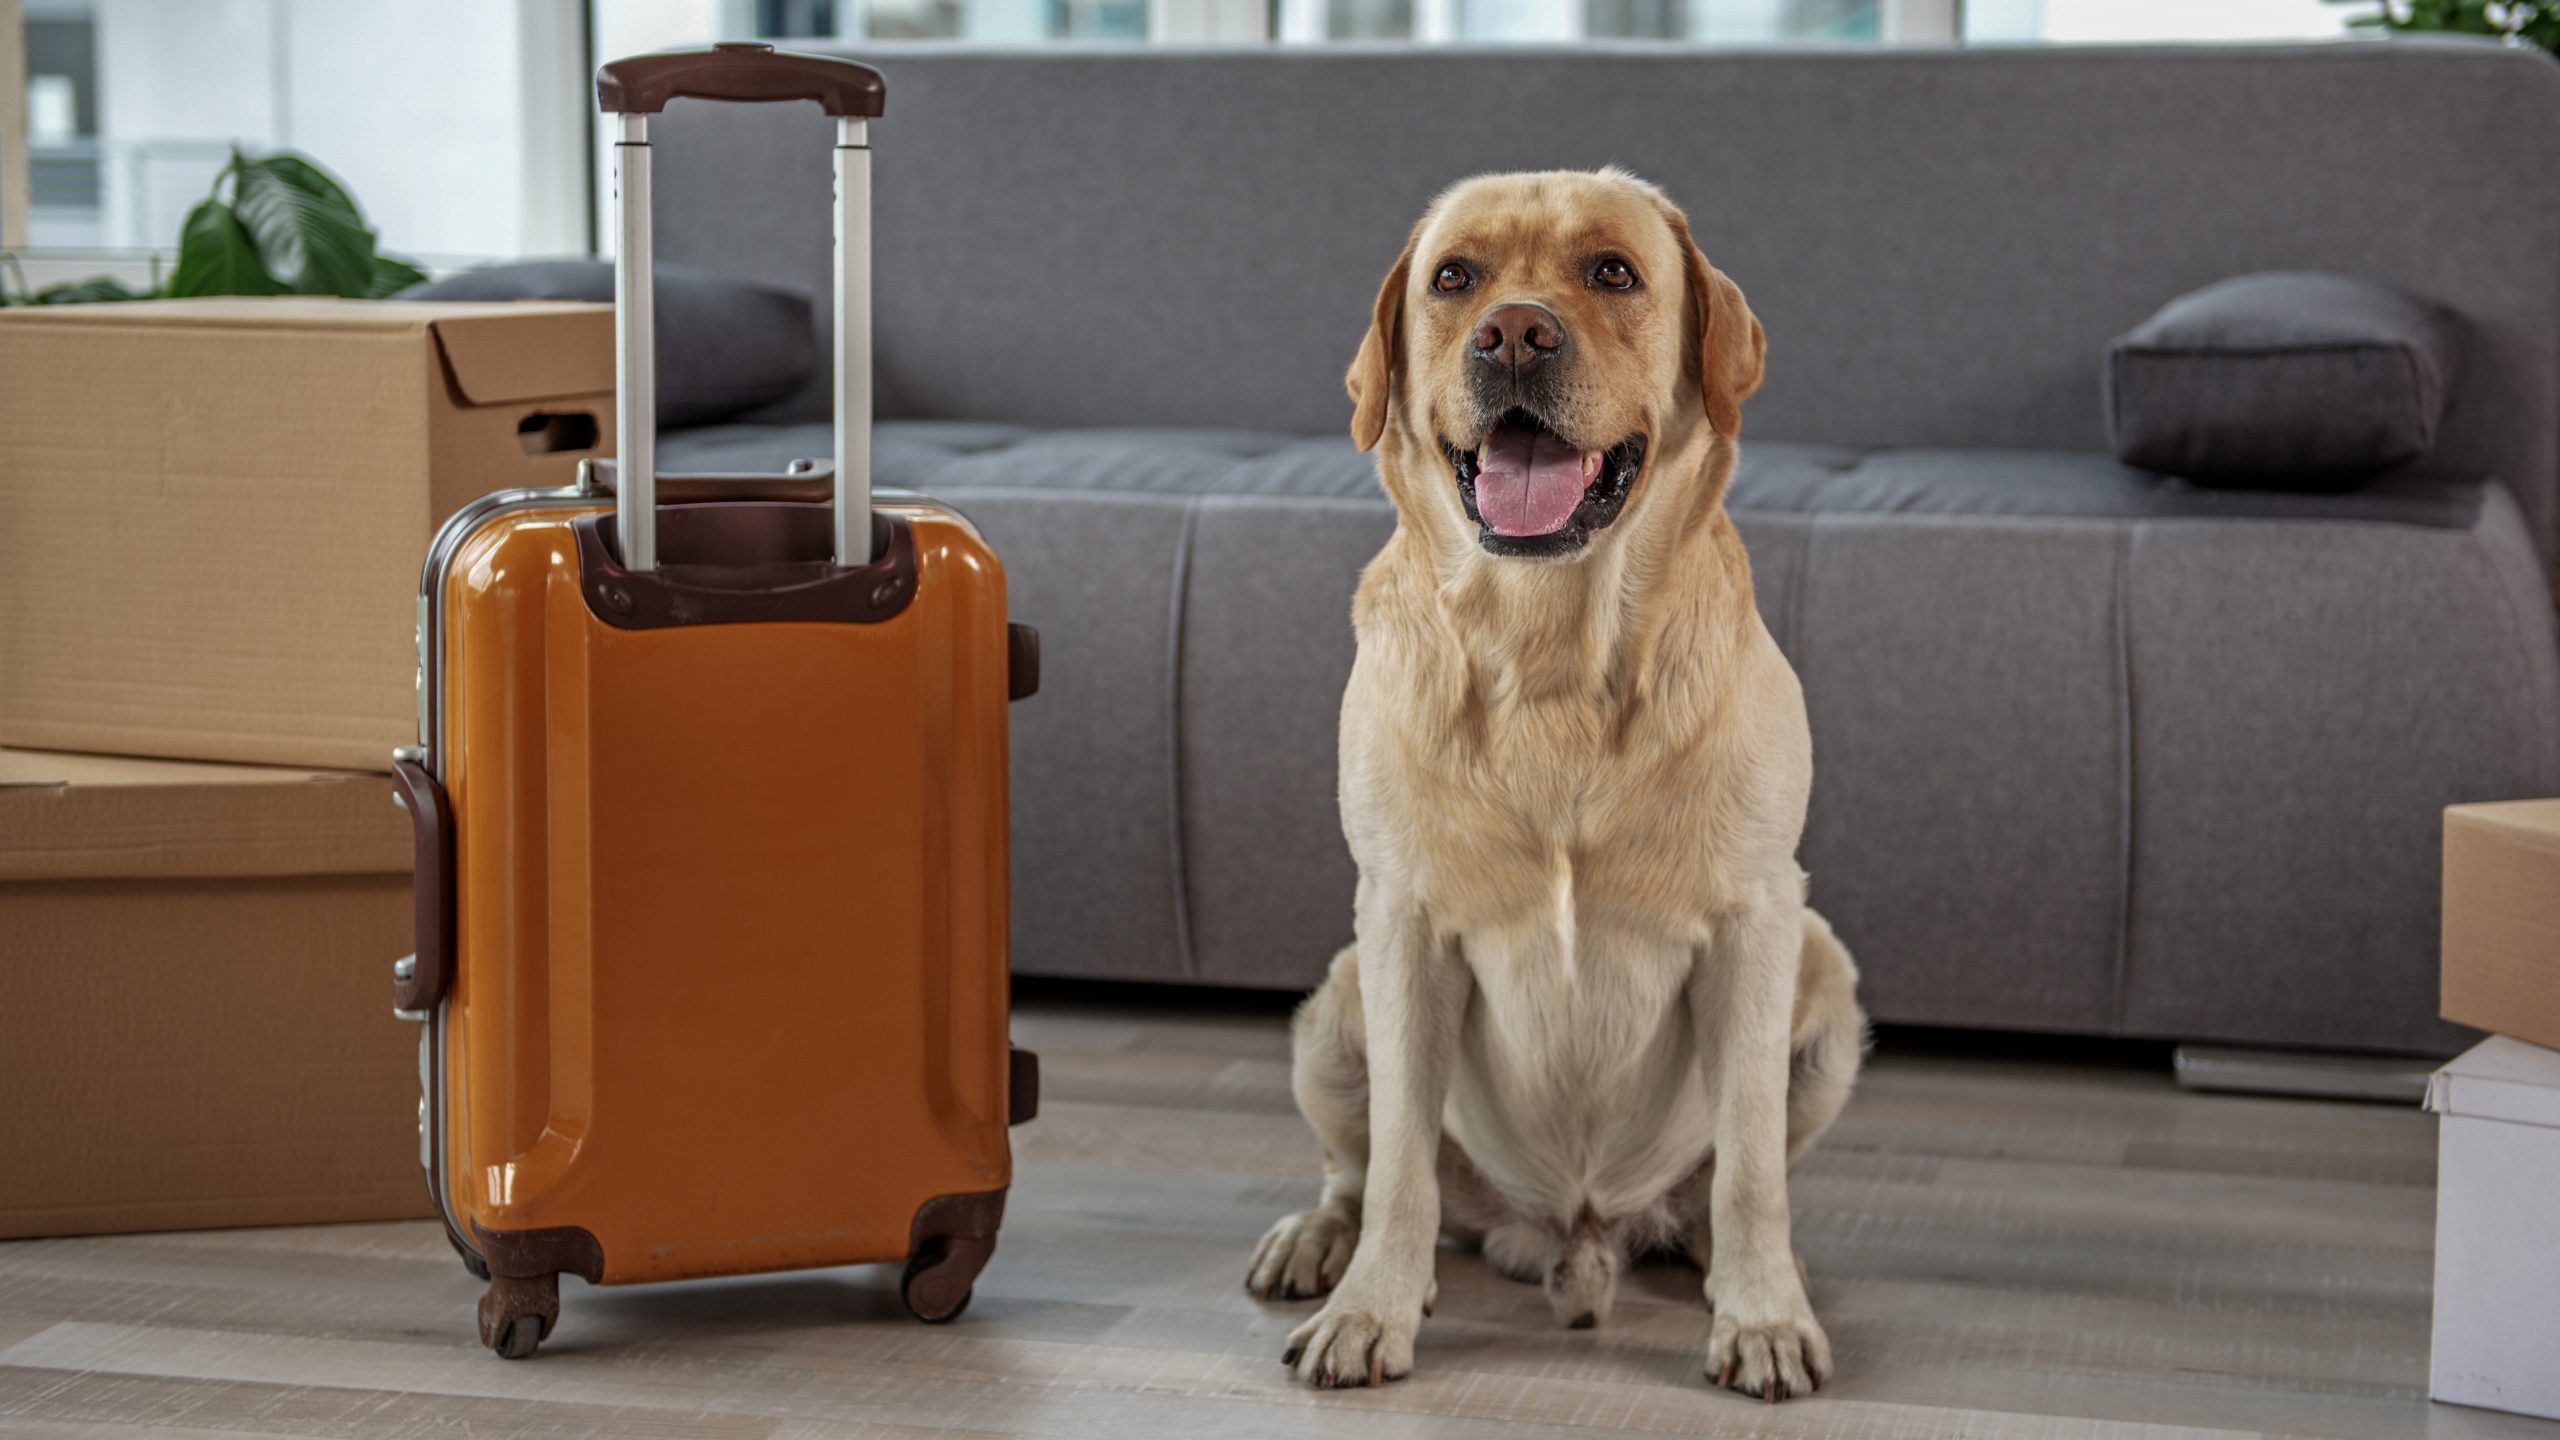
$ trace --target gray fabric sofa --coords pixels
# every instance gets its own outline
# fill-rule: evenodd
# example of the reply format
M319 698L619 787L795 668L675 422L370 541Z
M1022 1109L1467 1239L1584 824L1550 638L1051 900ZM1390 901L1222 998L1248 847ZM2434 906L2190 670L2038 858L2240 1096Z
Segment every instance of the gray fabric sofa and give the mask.
M1353 872L1334 815L1334 716L1353 650L1346 609L1359 569L1392 527L1339 386L1376 282L1435 189L1477 170L1620 163L1667 186L1766 323L1772 347L1733 496L1766 620L1805 680L1818 770L1804 857L1882 1021L2321 1046L2444 1051L2462 1034L2434 1019L2439 809L2447 803L2560 792L2560 659L2550 590L2560 503L2560 66L2489 46L2396 42L2246 49L1727 54L1686 50L869 51L889 77L888 117L877 123L879 478L958 502L1008 558L1016 613L1044 631L1044 692L1015 712L1015 964L1021 973L1303 988L1348 935ZM2372 276L2452 309L2465 363L2433 454L2412 469L2335 496L2207 488L2118 466L2106 453L2098 374L2106 342L2184 290L2277 267ZM824 123L812 107L684 107L659 122L660 256L826 292ZM810 408L666 437L668 467L767 467L827 448Z

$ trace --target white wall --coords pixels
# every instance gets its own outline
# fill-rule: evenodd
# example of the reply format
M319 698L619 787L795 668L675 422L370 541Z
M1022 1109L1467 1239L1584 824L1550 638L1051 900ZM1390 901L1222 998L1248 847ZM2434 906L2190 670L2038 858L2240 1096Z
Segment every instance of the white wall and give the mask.
M389 250L446 264L483 257L584 251L586 230L580 127L587 112L575 0L97 0L106 242L116 247L172 248L185 210L201 197L229 145L303 150L348 183Z
M2227 41L2335 36L2345 32L2349 15L2372 6L2353 7L2314 0L2106 0L2045 0L2045 38L2058 42L2140 40Z
M2332 37L2347 33L2346 21L2354 14L2377 7L2325 3L2321 0L1967 0L1964 15L1967 38L1978 40L2047 40L2056 42L2227 41Z
M96 0L103 238L109 248L173 248L186 210L202 195L233 142L263 148L279 144L282 95L275 76L277 0Z

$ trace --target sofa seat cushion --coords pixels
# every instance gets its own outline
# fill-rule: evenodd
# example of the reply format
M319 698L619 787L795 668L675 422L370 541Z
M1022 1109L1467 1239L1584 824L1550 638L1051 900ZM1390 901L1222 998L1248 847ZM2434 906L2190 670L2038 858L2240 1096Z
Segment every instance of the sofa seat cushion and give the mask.
M2477 477L2399 473L2338 493L2208 487L2130 467L2097 453L1988 450L1875 450L1746 439L1727 504L1737 513L1892 513L2064 519L2323 519L2459 528L2474 524L2487 486ZM974 422L892 421L879 425L873 451L876 484L935 493L984 490L1091 491L1147 494L1292 496L1384 502L1371 457L1343 438L1232 430L1119 428L1051 429ZM668 470L777 471L794 458L827 456L832 444L828 426L745 424L670 432L660 442L660 465Z

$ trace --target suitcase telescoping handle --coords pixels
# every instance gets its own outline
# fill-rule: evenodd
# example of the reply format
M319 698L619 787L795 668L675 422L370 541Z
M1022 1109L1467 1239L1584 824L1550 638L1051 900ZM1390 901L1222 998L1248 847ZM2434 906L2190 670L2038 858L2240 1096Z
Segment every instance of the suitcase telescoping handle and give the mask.
M595 76L599 109L619 118L615 155L617 406L616 524L625 569L641 573L657 568L654 336L650 164L646 119L677 97L737 101L814 100L835 119L834 178L834 563L861 566L874 560L870 497L871 424L870 181L867 121L882 114L884 86L878 71L848 59L780 51L763 43L735 42L700 50L648 54L609 62Z

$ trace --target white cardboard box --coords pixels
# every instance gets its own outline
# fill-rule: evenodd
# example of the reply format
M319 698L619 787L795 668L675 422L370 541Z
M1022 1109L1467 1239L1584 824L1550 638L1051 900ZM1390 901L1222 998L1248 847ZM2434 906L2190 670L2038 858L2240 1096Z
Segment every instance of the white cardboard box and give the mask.
M2505 1036L2493 1036L2435 1072L2429 1083L2425 1106L2441 1116L2431 1392L2436 1400L2560 1419L2560 1053Z

